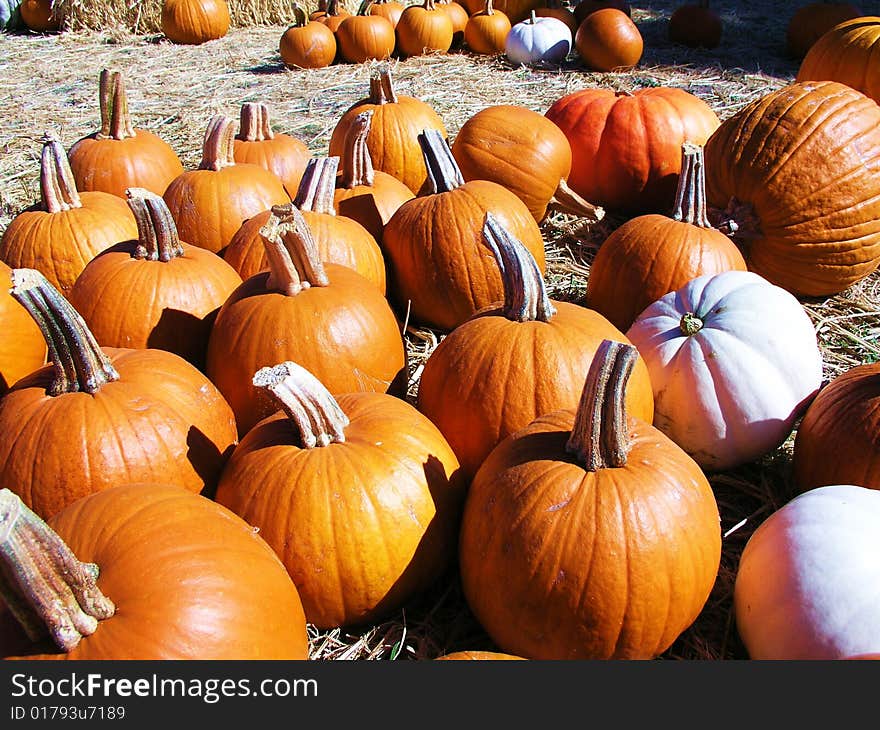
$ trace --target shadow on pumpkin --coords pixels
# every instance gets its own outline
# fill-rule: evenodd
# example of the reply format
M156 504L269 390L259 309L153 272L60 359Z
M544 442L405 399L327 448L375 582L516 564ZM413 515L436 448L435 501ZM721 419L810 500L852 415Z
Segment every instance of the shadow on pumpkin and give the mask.
M204 488L199 492L203 496L213 499L215 494L220 475L236 445L231 443L222 454L214 442L197 427L191 426L188 432L186 441L187 449L186 457L196 473L204 483Z
M201 318L187 312L171 308L163 309L159 319L147 339L147 348L166 350L181 356L204 373L208 338L215 319L219 311L219 307Z

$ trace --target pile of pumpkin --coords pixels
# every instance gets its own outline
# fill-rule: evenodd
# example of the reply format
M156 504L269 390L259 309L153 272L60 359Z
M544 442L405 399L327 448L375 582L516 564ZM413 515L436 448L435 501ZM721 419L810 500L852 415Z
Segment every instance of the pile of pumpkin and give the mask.
M50 133L42 143L39 201L13 218L0 240L4 277L0 467L0 655L82 658L308 658L307 629L370 625L403 606L457 565L468 606L503 655L527 658L651 658L663 653L700 614L717 578L721 549L719 510L706 474L755 461L796 433L793 470L801 495L766 519L743 552L735 592L737 626L751 656L841 658L880 652L880 628L872 601L880 478L880 365L860 365L825 385L815 331L798 297L833 295L870 275L880 263L880 107L864 93L837 81L800 81L763 96L722 123L704 101L680 89L656 87L625 94L593 87L562 96L543 114L516 106L491 106L473 115L450 141L441 117L422 100L396 93L388 64L371 66L370 91L338 119L325 156L314 156L296 138L274 132L264 103L244 103L238 120L219 114L207 125L199 169L186 170L165 140L132 124L121 74L105 70L100 79L101 129L66 148ZM609 209L629 216L602 244L589 272L586 306L549 298L540 221L555 209L595 221ZM412 402L403 330L410 321L443 334L423 366Z

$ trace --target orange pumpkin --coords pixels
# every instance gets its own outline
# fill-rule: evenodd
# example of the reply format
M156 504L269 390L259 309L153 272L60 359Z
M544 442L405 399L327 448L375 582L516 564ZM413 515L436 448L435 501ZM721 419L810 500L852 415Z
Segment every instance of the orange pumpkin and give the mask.
M388 18L370 12L372 1L368 0L361 5L356 14L346 17L339 25L336 31L336 36L340 57L345 61L356 63L389 58L394 51L396 42L395 27Z
M301 601L289 576L267 543L245 521L209 499L160 482L115 486L75 502L44 522L6 489L0 490L0 520L7 524L2 555L3 572L15 579L5 584L3 599L17 612L0 609L0 657L36 660L308 659L308 639Z
M802 59L814 43L826 32L839 23L865 15L860 8L850 3L821 0L800 5L791 16L786 27L786 48L790 56L796 59Z
M133 127L128 109L127 96L121 73L105 69L100 73L99 91L101 122L100 130L75 142L67 153L78 191L104 191L124 198L126 189L130 187L144 188L161 196L172 180L184 171L182 164L171 146L161 138L150 131Z
M18 381L0 401L0 481L18 494L31 509L46 518L80 498L117 484L154 481L177 485L192 492L213 489L223 464L237 439L233 412L216 388L192 364L169 352L153 349L102 349L70 303L35 269L17 269L12 271L13 293L40 326L48 345L50 363Z
M41 271L53 285L66 294L86 264L101 251L121 241L137 237L137 226L130 210L122 198L105 192L94 191L79 193L63 147L55 134L47 133L43 139L40 173L41 201L19 213L9 224L0 239L0 260L14 268L35 268Z
M325 68L333 63L337 53L337 44L335 34L325 24L308 19L300 6L295 1L292 5L293 20L290 26L283 33L279 42L279 51L283 64L287 67L312 68Z
M468 49L474 53L488 55L500 54L504 52L506 38L512 26L508 17L501 11L496 9L493 4L493 0L485 0L483 8L470 16L464 30L464 42Z
M590 363L603 340L630 341L599 313L572 303L549 300L541 275L530 253L488 214L482 235L498 259L504 285L504 303L482 310L444 337L428 357L419 380L417 407L439 427L456 453L466 478L471 479L492 449L505 438L547 412L577 406ZM639 358L627 395L627 406L634 415L650 424L653 418L653 394L646 364Z
M283 410L261 421L243 438L225 470L215 498L254 525L282 559L299 591L307 620L320 628L370 624L387 615L439 578L454 561L465 484L458 472L458 461L437 428L402 399L380 393L345 393L334 398L310 372L290 361L258 371L253 379Z
M397 23L405 7L405 5L395 0L376 0L369 5L369 14L383 16L391 22L392 27L396 28Z
M437 0L437 6L447 14L452 22L453 30L453 36L450 50L460 48L464 40L464 30L469 18L469 14L465 7L455 0Z
M58 31L61 27L61 18L55 6L54 0L22 0L19 6L19 10L22 21L29 30L40 33Z
M575 14L572 9L565 5L559 0L546 0L545 7L534 8L536 17L553 17L559 19L567 25L571 33L573 39L579 26L579 22Z
M463 650L461 651L453 652L438 657L434 660L458 660L473 661L496 660L525 660L525 658L501 652L481 650Z
M710 484L696 463L656 428L624 413L625 382L638 356L633 346L606 341L598 351L577 410L561 410L542 416L495 447L478 472L467 494L461 530L459 561L464 594L473 612L500 651L534 659L571 659L652 658L665 651L699 615L714 584L720 563L721 539L718 508Z
M340 0L328 0L325 9L311 14L310 18L315 21L325 25L335 36L337 31L343 20L351 16L351 12L346 9Z
M225 0L163 0L160 19L161 30L172 43L191 45L197 45L224 37L228 32L231 22L228 5Z
M402 57L418 56L430 52L446 53L452 45L455 30L451 16L439 6L435 4L435 0L422 0L421 4L408 5L404 10L395 29L398 51Z
M278 176L255 164L236 162L234 156L234 119L218 114L209 122L204 139L202 159L198 169L185 172L173 180L163 195L177 227L180 237L191 244L219 254L228 245L232 237L246 219L271 207L290 202L290 198Z
M712 49L718 46L722 38L723 27L720 15L710 6L708 0L700 0L677 6L670 17L667 29L668 36L671 42L690 47Z
M4 394L15 382L42 366L46 360L47 348L44 338L35 322L9 292L12 285L11 278L11 268L0 261L0 321L3 327L4 335L0 349L0 397Z
M580 23L574 37L574 47L588 69L595 71L622 71L631 69L637 65L641 58L644 48L643 38L638 28L626 13L615 8L602 8L591 13Z

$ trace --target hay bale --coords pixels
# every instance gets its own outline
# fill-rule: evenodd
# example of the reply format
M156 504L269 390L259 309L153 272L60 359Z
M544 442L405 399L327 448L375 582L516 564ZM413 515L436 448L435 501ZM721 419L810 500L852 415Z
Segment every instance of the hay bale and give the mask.
M160 19L163 0L55 0L56 13L60 16L63 31L123 29L138 34L161 33ZM248 27L258 25L283 25L293 21L292 0L227 0L232 27ZM300 0L299 4L309 12L317 6L316 0Z

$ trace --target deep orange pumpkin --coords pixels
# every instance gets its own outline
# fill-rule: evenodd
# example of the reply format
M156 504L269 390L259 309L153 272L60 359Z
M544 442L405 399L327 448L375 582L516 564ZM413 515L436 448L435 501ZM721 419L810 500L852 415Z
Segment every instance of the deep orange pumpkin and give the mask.
M435 4L435 0L423 0L421 4L408 5L404 10L395 29L398 53L404 57L423 55L428 52L446 53L453 43L454 29L453 22L448 13Z
M626 379L638 355L631 345L605 342L597 354L577 410L563 410L542 416L495 447L474 478L467 496L461 530L459 560L463 589L469 606L500 651L534 659L573 659L652 658L666 650L700 613L716 580L721 552L719 513L712 489L700 468L687 454L651 425L626 415L623 403Z
M371 15L379 15L389 20L394 28L395 28L404 9L405 5L395 0L376 0L370 4L369 11Z
M568 26L573 39L577 31L579 23L575 14L571 8L565 5L559 0L546 0L544 6L535 8L535 13L536 17L554 17L562 21Z
M464 42L467 48L474 53L488 55L500 54L504 52L506 38L512 26L507 15L494 7L493 0L485 0L483 8L470 16L464 30Z
M723 27L720 15L710 6L708 0L699 0L699 2L686 3L675 8L669 20L667 31L669 38L672 42L695 48L700 47L708 49L716 48L721 40Z
M826 32L839 23L865 15L861 9L854 4L842 2L831 2L824 0L804 4L797 8L790 18L786 27L786 48L790 56L796 59L802 59L814 43Z
M395 28L390 19L370 12L372 3L368 1L363 3L356 14L345 17L336 30L336 39L342 60L354 63L361 63L371 60L388 59L394 51L396 42Z
M294 362L261 369L253 378L261 390L268 391L281 411L263 420L245 435L225 470L215 498L255 526L284 562L301 596L307 619L320 628L370 624L389 614L441 576L454 561L464 486L454 454L436 427L404 400L383 393L345 393L333 398L319 380Z
M279 43L279 51L283 64L288 67L311 68L325 68L333 63L337 53L337 44L335 34L325 24L307 19L305 13L299 5L293 3L293 21L281 36Z
M84 496L118 484L153 481L177 485L193 492L212 489L237 436L232 410L215 387L192 364L169 352L152 349L102 349L70 303L35 269L13 269L13 293L40 326L49 347L49 364L18 381L0 401L0 481L18 494L29 507L45 518Z
M596 71L618 71L629 70L637 65L642 56L644 44L641 32L627 14L615 8L602 8L591 13L580 23L574 37L574 47L588 69Z
M8 293L12 285L10 276L11 268L0 261L0 321L3 327L4 335L0 349L0 397L4 394L12 384L45 364L47 351L46 343L37 325L22 306Z
M227 509L206 498L164 483L118 485L77 501L44 522L6 490L0 490L0 513L10 528L4 535L5 574L17 577L14 599L23 609L22 613L34 635L30 638L8 609L0 609L0 657L35 660L308 659L308 639L302 605L292 581L270 547L250 526ZM34 582L34 565L48 580Z
M161 28L166 37L173 43L191 45L197 45L224 37L228 32L230 25L229 9L225 0L163 0L160 19Z
M126 189L130 187L144 188L159 195L163 194L172 180L185 170L172 147L159 136L145 129L134 128L128 110L127 96L121 72L104 69L100 74L99 91L101 130L75 141L67 154L78 190L107 192L124 198Z
M54 5L54 0L22 0L19 6L20 13L22 21L27 28L36 32L54 32L61 29L61 19Z
M473 661L496 660L524 660L526 658L500 652L481 650L462 650L436 657L436 660L458 660Z

